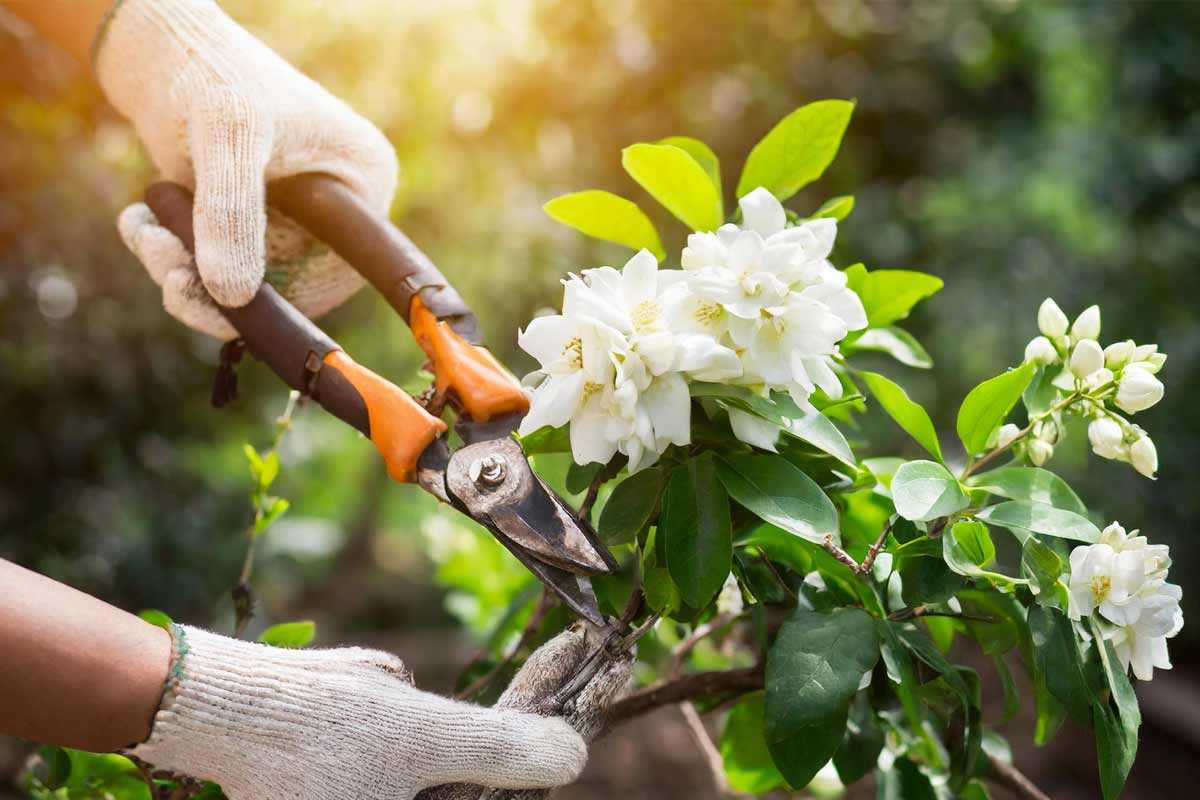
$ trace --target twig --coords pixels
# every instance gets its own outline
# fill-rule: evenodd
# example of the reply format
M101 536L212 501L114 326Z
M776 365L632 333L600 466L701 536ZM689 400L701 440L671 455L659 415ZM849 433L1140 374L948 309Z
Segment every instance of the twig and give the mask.
M502 659L489 670L455 695L456 699L462 700L476 695L488 686L515 658L533 639L541 622L545 616L557 603L556 597L547 591L543 591L540 596L536 605L525 625L516 644L504 655Z
M580 506L577 512L577 517L586 522L590 523L591 519L591 511L598 497L599 489L606 479L605 470L601 469L596 474L589 485L585 497Z
M730 789L723 763L722 756L715 746L699 714L690 702L682 702L677 706L705 760L717 792L721 796L728 796Z
M825 549L829 552L839 561L845 564L856 574L860 573L860 566L857 561L841 548L833 542L832 534L827 534L824 541Z
M1026 776L1010 763L993 758L989 758L990 778L996 783L1008 789L1024 800L1050 800L1049 796L1038 787Z
M715 671L689 674L672 681L656 684L631 693L613 705L608 716L609 724L613 726L661 707L707 696L722 696L728 694L744 694L764 687L764 673L761 665L737 670Z
M629 720L655 710L665 705L711 696L738 696L763 689L765 685L765 674L761 666L737 670L697 673L634 692L613 705L608 716L609 729ZM1023 800L1050 800L1048 796L1012 764L989 758L990 776L995 782L1007 788Z
M688 654L697 646L700 641L725 627L737 619L737 615L727 614L718 614L710 620L698 626L672 650L672 657L666 673L669 679L677 677Z
M994 618L964 613L946 612L929 609L925 606L909 607L888 615L887 620L892 621L901 621L924 617L944 617L993 624L999 621Z
M859 574L865 574L871 570L878 554L885 544L892 527L895 517L888 520L874 544L872 545L858 570Z

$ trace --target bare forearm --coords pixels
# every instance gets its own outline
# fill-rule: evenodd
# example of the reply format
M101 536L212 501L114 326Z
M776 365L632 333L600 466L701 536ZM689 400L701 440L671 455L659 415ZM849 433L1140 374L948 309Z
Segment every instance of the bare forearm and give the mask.
M0 731L38 741L97 751L116 750L146 739L163 690L171 655L170 637L167 632L95 598L0 559Z
M85 64L89 62L89 53L92 41L103 17L115 0L0 0L0 4L27 21L46 39L63 48Z

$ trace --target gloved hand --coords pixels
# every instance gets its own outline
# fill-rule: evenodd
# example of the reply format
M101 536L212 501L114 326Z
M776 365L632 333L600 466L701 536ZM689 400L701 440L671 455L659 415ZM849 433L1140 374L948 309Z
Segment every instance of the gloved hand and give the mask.
M237 307L251 301L265 275L306 315L317 316L341 303L363 284L357 273L328 250L314 242L281 215L265 212L264 186L273 179L311 171L327 173L343 181L383 215L389 210L399 171L394 150L376 127L293 67L225 15L212 0L119 0L106 26L98 35L94 68L109 101L134 124L161 176L194 189L195 264L175 237L140 202L124 210L118 224L123 239L162 288L165 308L192 328L226 340L236 334L208 299L210 295L223 305Z
M287 797L302 800L405 800L424 787L456 781L506 787L549 787L573 781L586 763L586 744L565 720L519 711L476 706L416 690L400 660L388 654L364 649L288 650L232 639L190 627L172 626L173 662L164 697L147 741L131 749L130 754L159 768L218 782L231 800Z

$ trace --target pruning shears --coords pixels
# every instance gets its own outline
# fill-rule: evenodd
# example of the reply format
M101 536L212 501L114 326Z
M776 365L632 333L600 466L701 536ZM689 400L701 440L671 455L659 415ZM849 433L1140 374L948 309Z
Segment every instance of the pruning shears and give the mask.
M357 362L266 282L247 306L220 309L244 341L248 350L291 386L370 438L384 459L389 475L398 482L414 483L485 527L573 611L594 624L604 624L589 577L611 573L617 564L589 525L535 474L513 433L529 408L529 400L512 374L482 345L477 318L428 257L390 221L373 212L341 182L325 174L309 173L273 181L267 188L267 202L331 248L373 285L403 318L429 360L435 383L417 399ZM158 220L194 252L191 192L176 183L150 185L144 198ZM453 449L442 414L448 409L457 413L453 429L464 444Z

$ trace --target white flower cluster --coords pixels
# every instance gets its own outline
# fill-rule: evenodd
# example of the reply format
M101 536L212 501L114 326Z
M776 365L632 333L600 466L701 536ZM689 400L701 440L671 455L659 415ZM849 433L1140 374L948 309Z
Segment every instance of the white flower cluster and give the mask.
M1164 395L1164 387L1156 376L1167 358L1154 344L1137 345L1131 340L1114 343L1103 349L1097 341L1100 333L1100 310L1095 304L1084 311L1068 327L1068 319L1056 303L1048 297L1039 308L1038 323L1041 334L1030 341L1025 350L1026 361L1048 366L1062 363L1065 367L1053 384L1063 390L1081 392L1089 400L1082 405L1083 413L1091 419L1088 434L1094 453L1102 457L1129 463L1140 473L1152 478L1157 470L1157 453L1154 443L1142 428L1132 423L1117 411L1130 415L1154 406ZM1033 437L1025 446L1032 462L1039 466L1051 456L1059 433L1057 424L1050 418L1034 424ZM1003 430L1000 436L1012 435L1013 431Z
M544 426L570 425L572 452L576 463L608 462L618 451L628 457L630 473L654 463L668 445L690 443L690 380L745 385L767 397L771 391L785 391L805 409L817 387L836 400L843 388L831 365L842 337L868 324L862 303L828 259L836 234L836 220L816 219L789 226L781 203L760 187L740 199L744 225L725 224L714 233L692 233L681 257L682 270L659 270L655 258L643 249L619 272L609 266L587 270L566 280L562 314L534 319L518 338L521 347L539 361L540 368L525 379L533 389L531 408L519 431L524 436ZM779 429L749 414L733 411L730 416L735 435L749 443L772 449Z
M1077 620L1097 612L1109 625L1104 628L1104 638L1111 641L1126 671L1132 665L1135 676L1141 680L1152 680L1154 668L1171 668L1166 640L1176 635L1183 626L1180 586L1166 582L1170 561L1168 545L1149 545L1145 536L1137 536L1137 531L1127 534L1123 527L1114 522L1104 530L1099 543L1076 548L1070 553L1069 616Z

